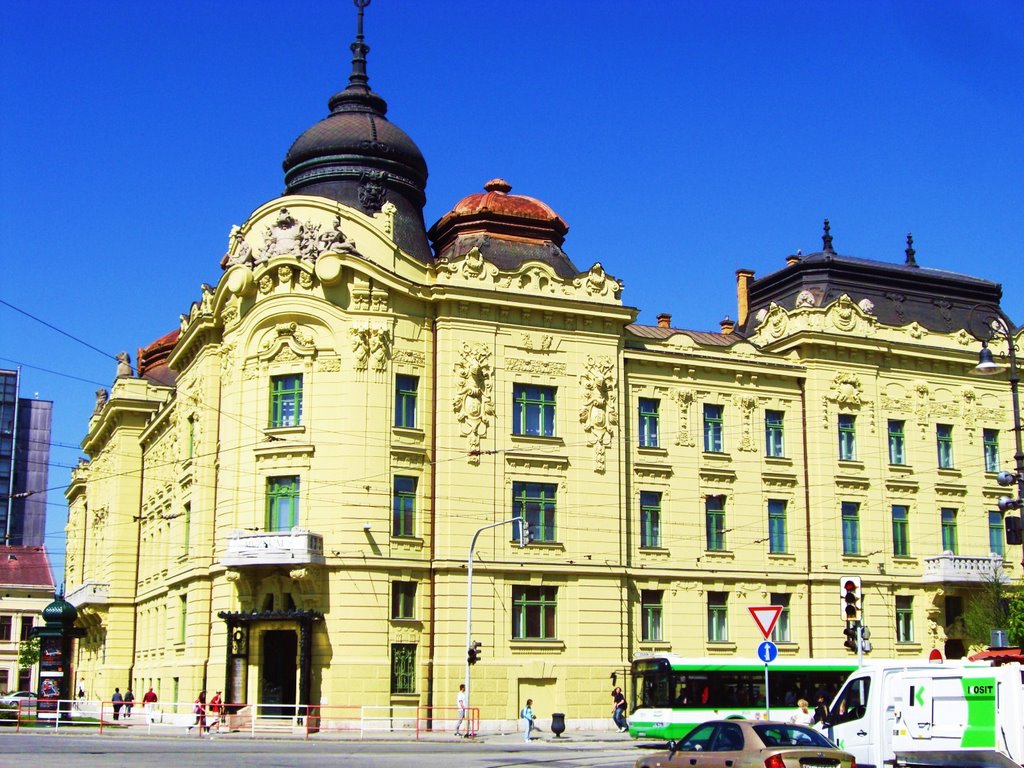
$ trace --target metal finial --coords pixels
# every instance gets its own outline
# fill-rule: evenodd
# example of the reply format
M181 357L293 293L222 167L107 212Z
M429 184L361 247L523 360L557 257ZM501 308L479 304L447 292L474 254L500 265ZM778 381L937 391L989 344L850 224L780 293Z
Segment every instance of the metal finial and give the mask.
M371 0L353 0L354 4L358 9L357 33L355 42L351 44L350 49L353 53L352 72L349 79L349 86L368 87L368 77L366 71L366 57L370 49L364 42L363 22L364 18L364 9L370 4Z
M913 240L912 233L907 232L907 247L905 251L906 256L905 265L911 267L919 267L915 258L916 251L913 247Z
M822 238L824 246L822 250L826 253L834 253L832 242L832 237L830 233L830 224L829 219L825 218L823 225L823 234Z

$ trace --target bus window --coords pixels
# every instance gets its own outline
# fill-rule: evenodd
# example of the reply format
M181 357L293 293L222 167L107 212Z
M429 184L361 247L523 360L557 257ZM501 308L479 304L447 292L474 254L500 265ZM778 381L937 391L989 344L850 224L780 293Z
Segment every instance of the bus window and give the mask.
M865 677L851 679L840 693L829 715L829 720L832 725L860 719L865 716L868 700L870 679Z

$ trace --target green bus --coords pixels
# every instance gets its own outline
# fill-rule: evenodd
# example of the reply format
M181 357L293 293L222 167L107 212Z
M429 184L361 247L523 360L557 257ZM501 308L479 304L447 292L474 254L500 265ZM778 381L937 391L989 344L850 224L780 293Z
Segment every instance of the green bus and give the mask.
M734 658L730 659L686 658L667 653L658 653L636 657L631 666L631 714L628 719L630 735L637 738L678 739L696 725L712 719L788 719L796 710L796 702L803 697L813 710L819 693L824 693L829 703L850 674L858 668L855 660L780 658L768 665L769 707L765 700L765 664L759 659Z

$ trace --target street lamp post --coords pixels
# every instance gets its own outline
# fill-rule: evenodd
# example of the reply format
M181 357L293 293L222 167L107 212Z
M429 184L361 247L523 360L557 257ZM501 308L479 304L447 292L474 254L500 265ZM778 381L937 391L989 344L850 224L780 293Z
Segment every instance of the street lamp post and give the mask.
M1024 504L1024 449L1022 449L1021 419L1019 397L1019 370L1017 360L1013 325L1002 311L995 307L985 307L985 327L988 335L984 337L976 336L982 343L982 348L979 353L979 361L973 372L979 375L989 376L1001 373L1004 367L996 362L988 345L990 340L1001 337L1005 339L1008 345L1009 381L1011 391L1013 426L1015 444L1014 463L1014 472L1000 472L997 477L997 482L1003 486L1016 485L1016 498L1004 497L999 500L998 505L1001 512L1020 510ZM1019 536L1020 529L1019 518L1015 518L1013 525L1007 527L1007 532L1014 528Z

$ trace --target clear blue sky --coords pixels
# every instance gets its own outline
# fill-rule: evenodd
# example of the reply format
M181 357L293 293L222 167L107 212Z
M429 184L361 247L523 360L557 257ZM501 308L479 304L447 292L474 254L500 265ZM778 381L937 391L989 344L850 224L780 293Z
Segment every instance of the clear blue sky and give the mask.
M1017 2L687 2L664 0L488 3L477 0L374 0L365 15L371 86L389 102L389 117L418 143L429 165L427 225L496 175L551 205L571 226L564 248L582 271L596 261L625 283L624 301L641 309L641 323L669 311L676 327L715 331L722 316L735 316L735 269L745 266L762 276L781 267L787 253L820 250L821 220L829 216L838 253L901 263L906 232L913 231L919 263L1003 282L1005 310L1018 322L1024 321L1021 245L1024 167L1024 4ZM66 511L62 496L99 387L112 384L118 350L134 351L174 328L204 283L217 283L230 227L283 189L282 160L293 139L327 113L326 100L346 83L356 16L351 2L67 2L10 0L0 23L0 246L3 268L0 298L107 352L105 356L0 304L0 366L23 365L23 394L55 401L48 544L61 581Z

